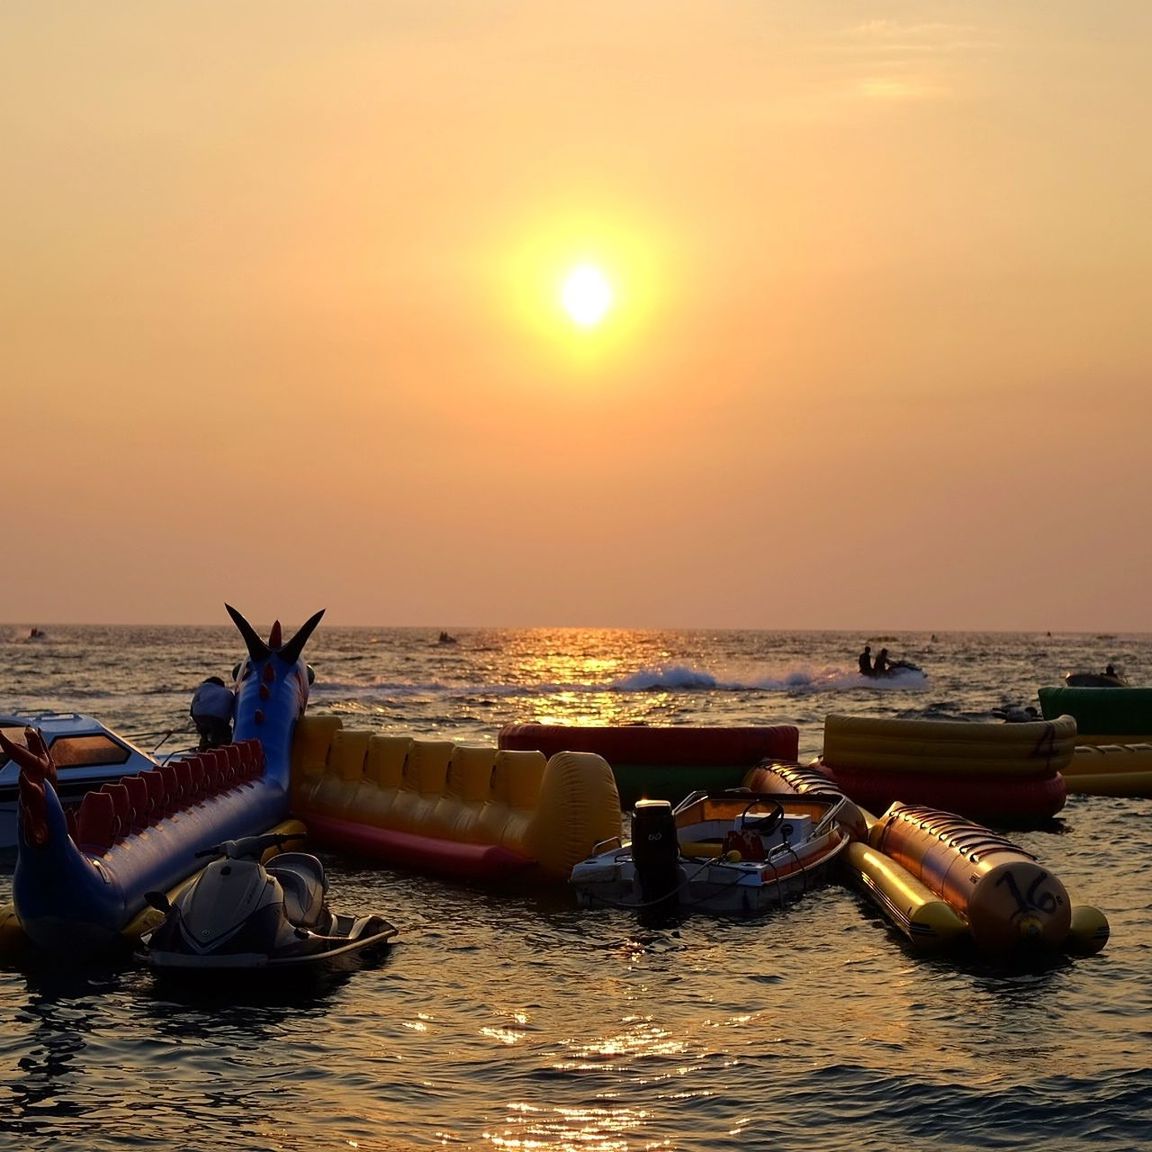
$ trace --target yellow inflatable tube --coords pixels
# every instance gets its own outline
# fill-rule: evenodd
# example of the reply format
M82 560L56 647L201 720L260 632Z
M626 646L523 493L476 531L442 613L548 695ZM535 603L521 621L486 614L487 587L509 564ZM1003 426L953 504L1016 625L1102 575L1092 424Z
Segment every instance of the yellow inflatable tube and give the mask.
M829 715L825 719L823 761L832 769L927 774L1046 777L1064 769L1071 762L1076 744L1076 720L1064 715L1056 720L1018 723L991 723L915 720Z
M1078 732L1076 742L1078 746L1099 746L1103 745L1138 746L1152 742L1152 733L1142 734L1100 734Z
M306 821L317 841L394 863L469 879L497 878L525 865L537 865L545 876L567 879L574 864L587 857L598 843L621 834L621 819L615 778L607 761L595 753L559 752L549 758L539 751L501 749L343 728L340 717L305 717L297 725L293 748L291 784L292 814Z
M1092 906L1074 905L1064 886L1031 855L997 834L951 814L921 807L894 804L871 828L870 845L890 858L948 904L967 925L973 942L984 952L1003 953L1018 948L1060 948L1083 955L1103 949L1110 933L1105 915Z
M1106 745L1078 745L1071 763L1062 773L1069 793L1126 797L1152 797L1152 743L1131 743Z
M919 951L938 951L954 946L968 935L968 925L946 902L893 860L865 843L853 842L847 848L844 859L855 883L875 903L888 919Z

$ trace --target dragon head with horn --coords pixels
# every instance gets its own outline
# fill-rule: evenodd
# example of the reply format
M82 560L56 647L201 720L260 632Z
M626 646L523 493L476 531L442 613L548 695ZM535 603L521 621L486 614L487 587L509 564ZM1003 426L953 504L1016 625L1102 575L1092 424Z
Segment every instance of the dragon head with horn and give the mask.
M225 604L226 608L245 641L248 655L237 667L235 676L237 687L235 740L255 738L261 740L268 766L283 764L286 781L294 724L306 709L312 677L311 671L302 657L303 649L325 612L321 610L310 617L288 641L283 641L280 621L274 622L267 642L262 640L250 623L233 606Z

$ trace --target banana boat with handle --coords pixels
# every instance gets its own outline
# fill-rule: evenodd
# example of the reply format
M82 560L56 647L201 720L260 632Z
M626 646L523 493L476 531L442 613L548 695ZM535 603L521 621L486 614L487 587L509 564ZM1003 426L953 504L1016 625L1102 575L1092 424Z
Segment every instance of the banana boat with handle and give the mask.
M1093 906L1073 903L1064 885L1031 855L1006 838L961 817L937 809L896 803L879 820L865 809L857 808L865 831L849 845L841 859L848 878L920 952L937 952L969 944L986 953L1000 956L1025 952L1062 951L1086 956L1102 950L1111 933L1106 916ZM760 792L841 792L817 769L792 763L765 763L747 774L745 785Z

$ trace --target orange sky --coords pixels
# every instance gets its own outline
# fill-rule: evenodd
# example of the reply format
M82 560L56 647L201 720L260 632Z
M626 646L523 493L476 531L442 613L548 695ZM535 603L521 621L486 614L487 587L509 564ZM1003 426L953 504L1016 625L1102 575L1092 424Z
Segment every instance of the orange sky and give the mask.
M225 599L258 618L301 619L323 606L333 624L507 625L1152 631L1150 408L1152 204L1152 4L984 0L584 3L405 0L336 3L7 0L0 15L0 253L0 331L8 549L0 578L0 618L15 622L225 622ZM617 307L599 329L577 330L556 303L563 270L596 259L616 286Z

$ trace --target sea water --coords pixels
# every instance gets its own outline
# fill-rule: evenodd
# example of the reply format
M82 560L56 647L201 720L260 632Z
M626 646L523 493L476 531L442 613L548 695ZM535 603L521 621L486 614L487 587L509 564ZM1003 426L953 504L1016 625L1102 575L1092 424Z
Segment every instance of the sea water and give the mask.
M919 958L856 893L833 885L779 912L749 923L698 915L651 925L622 910L579 911L563 886L541 891L488 892L326 854L334 907L384 914L400 931L385 959L307 987L233 988L226 980L196 996L166 990L137 965L0 971L0 1149L403 1150L432 1148L711 1152L718 1149L1129 1149L1147 1146L1152 1125L1152 954L1147 859L1152 848L1152 800L1073 796L1052 828L1011 835L1063 881L1075 900L1105 910L1113 936L1100 955L1007 970L974 958ZM505 722L798 725L802 759L819 754L827 714L989 720L1000 707L1037 704L1036 691L1071 670L1118 664L1133 683L1152 683L1152 637L1129 635L867 634L683 631L451 629L455 643L438 643L439 631L320 626L305 654L317 671L310 712L342 715L346 726L491 744ZM36 641L15 626L0 630L0 711L40 708L86 711L161 752L190 745L187 704L203 676L229 673L243 649L233 628L50 628ZM924 675L867 682L855 670L864 641L921 665Z

